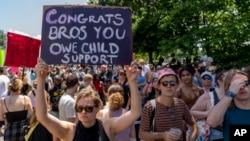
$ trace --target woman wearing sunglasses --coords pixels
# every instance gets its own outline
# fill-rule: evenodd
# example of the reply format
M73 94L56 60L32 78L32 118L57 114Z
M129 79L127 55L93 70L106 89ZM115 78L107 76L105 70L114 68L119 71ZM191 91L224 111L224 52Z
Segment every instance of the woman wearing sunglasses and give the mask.
M141 104L140 97L138 94L136 79L137 74L137 70L136 65L126 66L126 74L130 85L131 95L131 110L119 117L111 118L102 122L96 119L96 115L101 108L102 104L101 100L98 95L97 92L90 88L83 89L77 95L75 108L79 121L75 124L59 120L48 114L45 106L46 102L44 95L44 86L47 70L48 72L48 65L41 59L39 59L36 68L37 77L38 81L37 88L37 94L36 99L37 103L37 113L36 113L38 121L44 126L54 135L66 141L106 141L113 140L115 135L130 127L134 122L141 114Z

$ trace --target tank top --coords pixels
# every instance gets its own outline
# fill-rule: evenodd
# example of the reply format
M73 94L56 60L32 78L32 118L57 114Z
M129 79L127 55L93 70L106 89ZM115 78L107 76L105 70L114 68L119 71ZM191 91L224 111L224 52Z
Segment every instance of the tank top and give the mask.
M5 113L6 119L8 123L13 122L19 121L27 119L28 110L25 110L26 101L25 100L25 96L24 99L25 102L24 106L24 110L18 111L9 112L9 111L6 104L5 100L4 98L4 102L7 112Z
M192 99L187 97L183 92L182 88L180 92L181 94L179 98L183 100L189 108L190 110L192 107L198 99L200 97L196 95L192 98Z
M84 127L82 123L79 120L76 126L76 129L75 134L73 140L74 141L110 141L104 129L101 121L97 119L96 118L96 122L95 125L89 128Z
M118 139L125 139L131 137L129 136L130 132L130 128L127 128L127 129L120 133L114 136L116 137L113 138ZM112 117L118 117L122 115L122 109L123 111L122 107L121 109L114 111L112 111Z

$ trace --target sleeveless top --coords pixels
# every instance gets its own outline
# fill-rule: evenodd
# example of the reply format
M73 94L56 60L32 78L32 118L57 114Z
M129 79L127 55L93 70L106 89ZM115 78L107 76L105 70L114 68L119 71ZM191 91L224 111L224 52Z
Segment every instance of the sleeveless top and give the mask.
M5 100L4 98L4 102L7 112L5 113L6 119L8 123L13 122L19 121L27 119L28 111L29 110L25 110L26 101L25 100L25 96L24 98L25 103L24 108L24 110L18 111L9 112L9 111L6 104Z
M192 107L198 99L203 92L204 91L200 90L194 91L194 97L192 99L186 96L183 91L181 87L180 90L180 96L178 98L182 99L186 104L189 108L190 110Z
M96 122L95 125L89 128L84 127L84 126L79 120L76 126L76 129L75 134L73 140L74 141L110 141L103 127L103 125L101 121L97 119L96 118Z
M192 98L194 99L192 99L188 97L184 94L182 89L180 89L180 97L177 97L183 100L187 105L190 110L191 108L195 103L198 99L200 97L195 94L193 95L196 95Z
M113 138L118 139L125 139L131 137L129 136L130 132L130 128L127 128L127 129L120 133L114 136L116 137ZM112 111L112 117L118 117L122 115L122 107L121 109L114 111Z

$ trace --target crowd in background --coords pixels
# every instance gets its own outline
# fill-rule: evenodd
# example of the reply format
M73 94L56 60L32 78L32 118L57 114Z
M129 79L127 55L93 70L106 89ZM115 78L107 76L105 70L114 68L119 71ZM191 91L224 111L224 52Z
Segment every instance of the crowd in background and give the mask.
M140 95L142 114L125 130L116 134L113 139L117 141L142 140L162 140L166 139L179 140L192 140L195 138L200 141L228 139L229 131L225 132L224 126L228 127L227 121L214 121L210 115L215 113L214 108L218 112L220 108L215 106L222 101L227 104L219 118L223 119L225 112L229 106L230 100L224 100L225 93L230 96L228 91L232 92L231 97L235 99L237 93L246 93L250 96L249 80L250 68L246 67L236 70L226 70L220 66L213 63L213 57L208 57L204 60L197 60L191 64L182 64L176 59L174 54L172 54L168 64L156 63L147 63L142 59L138 59L136 62L138 72L135 80L137 84L138 95ZM105 121L113 117L119 117L131 110L131 85L127 77L125 66L121 65L49 65L44 83L44 91L46 98L46 107L49 114L60 120L75 123L79 120L78 113L83 111L91 113L94 107L75 107L77 96L80 92L87 89L91 89L97 92L102 104L100 111L97 112L96 118L101 121ZM25 125L36 128L30 136L28 140L37 140L46 138L46 140L61 140L61 136L54 133L52 128L36 119L36 106L37 86L40 81L37 77L37 72L36 68L30 69L20 68L17 73L12 73L8 67L0 67L0 94L1 98L0 118L1 126L5 127L4 140L24 140L24 135L31 131L28 127L26 131L22 130ZM230 86L230 82L224 82L228 73L232 77L226 81L232 81L234 75L239 74L245 76L241 88L235 86ZM164 131L169 131L174 129L174 133ZM249 90L240 90L246 87ZM238 111L241 115L245 113ZM43 132L43 135L37 134ZM248 111L250 107L246 107ZM231 118L229 114L227 118Z

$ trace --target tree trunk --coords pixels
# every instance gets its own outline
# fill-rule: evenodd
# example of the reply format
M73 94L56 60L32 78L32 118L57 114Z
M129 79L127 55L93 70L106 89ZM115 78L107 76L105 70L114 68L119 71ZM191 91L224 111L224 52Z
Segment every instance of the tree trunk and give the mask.
M153 53L154 52L150 51L148 52L149 62L150 63L154 62L153 61Z

